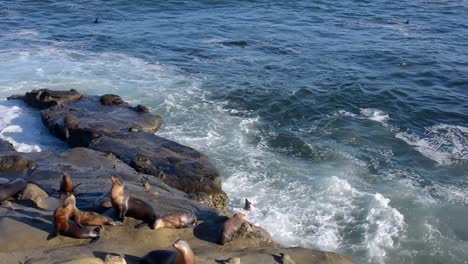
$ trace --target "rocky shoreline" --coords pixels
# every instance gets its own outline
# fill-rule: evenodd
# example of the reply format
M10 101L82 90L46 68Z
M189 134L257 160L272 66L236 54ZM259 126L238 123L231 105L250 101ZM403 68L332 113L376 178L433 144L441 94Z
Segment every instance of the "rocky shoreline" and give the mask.
M187 240L196 256L197 263L228 263L239 257L241 263L355 263L349 258L340 256L334 253L300 248L285 248L274 242L266 231L245 221L233 241L222 246L218 244L219 228L232 214L227 210L228 198L221 186L221 177L207 156L191 148L154 135L162 121L161 117L150 113L146 107L140 105L133 107L116 95L91 96L83 95L76 91L54 91L42 89L7 98L25 101L30 106L40 109L43 122L52 134L67 142L71 149L61 151L57 150L34 153L17 153L9 142L0 141L0 178L10 181L20 177L29 182L26 190L0 205L0 258L7 263L102 263L108 253L122 255L127 263L139 263L140 257L154 249L170 249L173 242L180 238ZM113 210L109 204L109 194L112 175L118 175L125 183L126 190L134 196L151 203L158 215L179 211L195 212L200 224L194 228L150 230L147 226L139 229L133 228L138 221L127 217L123 226L106 226L99 241L90 245L89 239L74 239L62 236L47 240L48 235L54 231L53 212L62 201L57 192L63 173L69 174L75 183L80 185L76 191L77 208L94 211L113 216Z

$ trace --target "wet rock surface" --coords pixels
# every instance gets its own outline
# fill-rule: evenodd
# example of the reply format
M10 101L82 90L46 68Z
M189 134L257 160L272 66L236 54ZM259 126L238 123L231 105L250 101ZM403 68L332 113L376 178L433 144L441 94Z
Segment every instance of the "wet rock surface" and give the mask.
M178 239L186 239L195 254L197 263L275 263L353 263L350 259L333 253L301 248L284 248L274 242L265 230L246 221L242 225L231 241L222 246L217 244L223 223L233 215L222 208L227 206L227 195L222 191L220 176L207 157L193 149L143 131L157 129L156 118L143 107L132 108L117 96L90 97L78 95L76 91L64 92L46 91L34 91L19 98L31 101L30 105L43 109L44 122L53 133L68 141L71 146L85 146L62 151L58 150L35 153L18 153L0 141L0 146L5 145L7 150L0 151L0 187L22 177L26 182L20 193L8 198L0 207L0 258L8 263L139 263L141 257L150 251L160 249L173 250L172 244ZM150 204L159 216L180 211L194 212L200 223L193 228L151 230L147 227L134 228L140 221L127 216L122 226L106 226L101 232L101 237L97 242L90 244L90 239L77 239L61 236L48 239L54 231L53 216L54 210L63 204L63 194L59 193L60 182L64 173L69 174L75 185L76 206L82 211L94 211L115 219L115 214L110 202L111 176L116 175L125 182L125 192ZM152 116L148 118L126 120L141 114ZM107 120L115 112L119 118ZM128 127L134 127L139 132L129 132ZM96 113L102 113L103 117L95 118ZM108 254L121 257L110 258Z

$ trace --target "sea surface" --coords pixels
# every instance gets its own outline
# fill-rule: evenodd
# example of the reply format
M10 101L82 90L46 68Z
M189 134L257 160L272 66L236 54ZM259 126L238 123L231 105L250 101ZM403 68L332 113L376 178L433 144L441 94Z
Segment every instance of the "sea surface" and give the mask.
M253 202L254 210L246 215L252 222L265 228L283 245L317 248L351 256L360 263L468 263L468 1L418 0L385 1L381 0L223 1L216 0L184 1L82 1L38 1L0 0L0 99L37 88L74 89L90 94L116 93L133 104L144 104L165 120L159 135L195 148L208 155L223 175L223 187L229 195L232 211L241 210L245 197ZM38 112L18 102L1 100L0 105L0 137L12 141L19 151L38 151L67 146L50 135L41 123Z

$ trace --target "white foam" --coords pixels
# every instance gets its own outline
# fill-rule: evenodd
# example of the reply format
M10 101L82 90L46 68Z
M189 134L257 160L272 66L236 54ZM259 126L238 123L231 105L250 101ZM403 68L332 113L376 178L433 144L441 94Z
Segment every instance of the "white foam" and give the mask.
M354 117L353 118L357 117L357 115L353 113L343 110L339 110L335 113L342 116Z
M435 161L440 165L447 165L468 161L468 128L461 126L438 124L440 125L435 125L426 129L423 138L410 132L400 132L396 134L396 137L415 147L415 149L423 155Z
M365 231L366 229L365 238L370 259L383 264L387 253L387 250L396 248L396 243L404 233L405 229L405 224L403 215L395 209L390 207L389 204L390 200L377 193L373 198L371 207L366 218Z
M65 143L51 136L41 121L40 115L38 111L27 107L22 101L15 100L11 101L0 100L0 138L9 141L18 152L38 152L49 149L58 148L65 148Z
M378 109L368 108L364 108L359 112L370 120L375 121L381 123L385 122L389 120L389 115L384 112Z

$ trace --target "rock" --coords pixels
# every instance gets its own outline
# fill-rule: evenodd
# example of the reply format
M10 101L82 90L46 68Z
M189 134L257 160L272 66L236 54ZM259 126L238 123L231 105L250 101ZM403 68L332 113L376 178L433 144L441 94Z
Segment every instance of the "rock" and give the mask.
M10 142L6 140L0 139L0 152L9 151L15 151L14 147L13 146Z
M33 161L26 158L21 154L7 154L5 155L1 155L0 158L0 173L13 172L23 172L23 173L33 169L37 167L37 164Z
M229 260L224 263L228 264L239 264L241 263L240 258L234 257L232 258L229 259Z
M264 244L272 243L273 241L271 237L267 231L262 228L246 221L244 221L239 229L239 230L235 236L235 238L240 237L241 237L248 240L254 241L259 244L259 245Z
M199 192L206 193L210 201L209 205L212 205L218 208L226 208L228 201L227 196L221 187L221 179L218 172L205 155L193 149L149 133L115 133L97 138L90 143L89 148L103 152L112 153L116 156L139 172L152 175L171 186L187 193L195 193Z
M112 208L112 204L110 200L110 194L111 193L107 192L105 193L99 197L95 199L94 203L94 207L97 208L103 208L107 209Z
M109 254L107 254L105 258L104 264L127 264L125 258L119 255Z
M199 202L200 203L204 204L211 207L214 207L213 203L209 196L206 193L202 192L195 192L193 193L189 193L188 196L191 199Z
M54 264L103 264L104 262L100 259L93 257L87 257L85 258L75 259L64 261L54 262Z
M292 260L291 256L288 254L281 253L281 258L282 264L296 264L294 260Z
M37 108L44 109L56 106L63 106L70 103L81 99L82 95L76 91L77 90L72 89L68 91L54 91L47 89L38 89L40 90L35 90L28 92L23 96L16 95L8 97L9 100L16 99L21 99L31 106Z
M111 133L117 133L121 131L128 131L133 128L139 131L155 133L161 125L161 117L148 113L141 113L129 106L126 102L119 103L120 101L113 95L106 95L100 98L96 96L83 97L78 101L65 105L67 106L50 108L42 111L42 118L51 133L62 139L67 141L71 147L88 147L89 143L95 138Z
M145 106L141 105L137 105L135 108L137 112L145 113L149 113L149 109Z
M38 201L36 204L37 207L42 209L51 210L53 211L54 210L63 205L64 197L58 198L50 196Z
M21 200L28 200L32 201L37 205L41 204L43 200L47 199L49 197L47 193L35 184L31 183L27 183L25 188L19 196L18 199Z
M103 105L111 106L112 105L116 105L118 106L123 105L128 106L128 104L122 100L120 96L112 94L107 94L100 97L99 102Z

